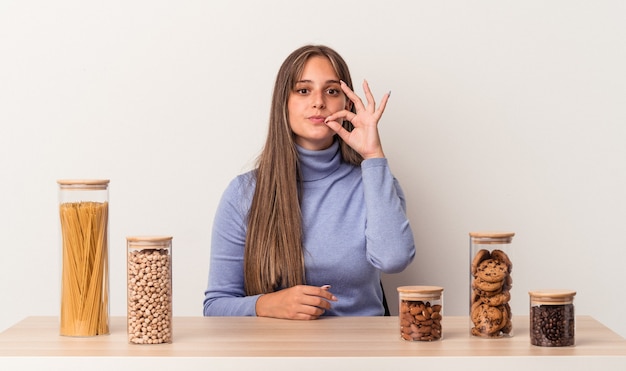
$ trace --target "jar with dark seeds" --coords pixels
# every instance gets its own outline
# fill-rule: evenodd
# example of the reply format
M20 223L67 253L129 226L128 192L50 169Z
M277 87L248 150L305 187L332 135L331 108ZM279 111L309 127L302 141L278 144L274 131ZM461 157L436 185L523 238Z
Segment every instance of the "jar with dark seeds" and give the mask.
M575 317L573 299L575 292L562 290L529 291L530 297L530 341L532 345L547 347L556 347L571 346L575 345Z

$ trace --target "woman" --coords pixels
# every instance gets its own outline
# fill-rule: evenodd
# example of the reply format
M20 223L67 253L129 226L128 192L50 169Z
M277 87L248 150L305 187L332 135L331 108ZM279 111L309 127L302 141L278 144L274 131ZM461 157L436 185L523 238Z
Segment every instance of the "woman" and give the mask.
M380 274L401 272L413 259L415 251L412 233L405 211L404 195L388 166L376 127L390 95L385 94L377 108L367 82L363 83L367 105L353 92L349 70L342 57L329 47L310 45L294 50L283 63L278 73L274 88L267 140L254 170L236 177L224 192L214 220L208 287L205 292L204 316L260 316L293 319L315 319L323 315L382 315L384 310Z

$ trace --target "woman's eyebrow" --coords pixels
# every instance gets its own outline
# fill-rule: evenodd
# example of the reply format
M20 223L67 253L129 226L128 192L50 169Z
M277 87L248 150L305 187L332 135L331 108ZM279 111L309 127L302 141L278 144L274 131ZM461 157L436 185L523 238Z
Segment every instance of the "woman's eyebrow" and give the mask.
M324 83L327 84L340 84L340 80L328 80ZM305 80L307 79L303 80L296 81L296 83L313 83L313 81L311 80Z

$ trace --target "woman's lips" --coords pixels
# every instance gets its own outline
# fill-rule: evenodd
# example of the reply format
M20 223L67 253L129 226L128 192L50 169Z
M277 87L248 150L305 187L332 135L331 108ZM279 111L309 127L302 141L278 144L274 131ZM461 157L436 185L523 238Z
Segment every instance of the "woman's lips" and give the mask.
M311 116L307 119L310 121L315 124L324 124L326 118L324 116L320 116L316 115L317 116Z

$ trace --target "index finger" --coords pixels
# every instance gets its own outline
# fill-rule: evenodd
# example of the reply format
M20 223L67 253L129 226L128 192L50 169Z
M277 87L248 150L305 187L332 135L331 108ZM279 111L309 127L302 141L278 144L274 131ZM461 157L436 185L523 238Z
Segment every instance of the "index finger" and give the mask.
M320 287L311 286L316 289L314 292L312 291L311 295L317 296L333 301L337 301L337 297L330 292L329 290L331 286L329 285L324 285Z
M357 96L343 80L340 80L340 85L346 96L354 103L356 111L364 109L365 107L362 101L359 96Z

